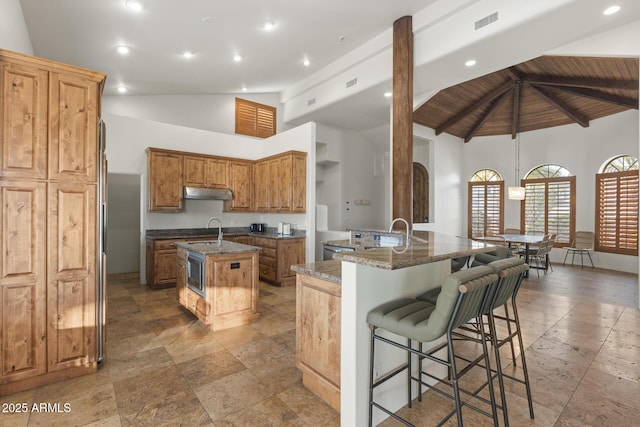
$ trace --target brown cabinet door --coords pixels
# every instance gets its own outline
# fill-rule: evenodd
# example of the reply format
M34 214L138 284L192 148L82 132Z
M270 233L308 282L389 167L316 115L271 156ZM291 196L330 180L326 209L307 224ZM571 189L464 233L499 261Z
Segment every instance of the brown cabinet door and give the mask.
M156 250L154 256L154 276L153 285L157 285L172 284L176 283L177 275L177 252L175 249L171 250Z
M49 178L80 181L97 182L97 146L96 139L97 133L99 84L96 82L66 74L51 73L49 91Z
M212 188L228 188L229 186L228 178L229 172L229 161L221 159L207 159L205 166L205 186Z
M255 188L255 201L254 210L261 211L267 211L270 205L269 196L269 163L265 161L260 161L255 164L255 174L254 178Z
M253 164L249 161L232 160L229 165L229 186L233 193L233 200L225 201L225 211L251 211L252 186L252 176Z
M290 208L292 212L302 213L306 212L306 154L297 154L297 153L292 156L292 176L291 180L292 192L291 190L292 198Z
M176 296L179 303L187 307L187 281L186 260L187 254L186 250L182 249L178 249L177 254L177 266L176 289Z
M183 156L178 154L152 151L148 151L148 170L147 168L149 187L149 211L168 212L182 211L183 206Z
M305 263L305 239L283 239L278 241L277 256L277 280L278 284L285 285L293 284L295 280L295 273L290 269L291 265L301 264Z
M0 177L45 179L47 174L47 133L48 71L37 68L4 62L0 62L0 117L2 121L2 127L0 131Z
M82 366L96 361L96 293L96 251L97 231L96 184L71 183L49 183L48 230L49 251L47 297L47 312L48 322L47 329L48 371L51 372L73 367Z
M269 178L268 183L269 205L269 210L273 212L280 212L281 201L280 199L281 195L280 191L282 186L281 181L280 171L281 167L281 158L277 158L269 160Z
M279 211L291 211L292 193L292 189L294 184L292 180L292 155L288 154L280 158L278 181L279 185L278 190Z
M0 181L0 316L2 328L0 334L0 384L36 376L46 373L46 183L31 181Z
M207 258L207 263L212 260L213 268L207 265L207 275L211 274L214 280L209 280L208 283L216 283L215 288L208 287L207 292L212 290L214 293L212 300L214 317L230 313L248 310L249 311L257 309L257 291L258 287L254 280L254 271L258 266L253 264L258 259L252 255L246 256L239 255L222 260L215 257Z
M205 169L206 159L203 157L188 156L184 156L184 186L194 186L201 187L205 186Z

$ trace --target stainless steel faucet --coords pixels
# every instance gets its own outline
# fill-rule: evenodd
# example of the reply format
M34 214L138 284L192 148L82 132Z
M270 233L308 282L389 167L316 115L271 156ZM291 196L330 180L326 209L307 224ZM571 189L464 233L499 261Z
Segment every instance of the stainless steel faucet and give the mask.
M408 221L402 218L395 218L392 222L388 231L392 233L394 224L398 221L403 221L406 227L406 236L405 245L409 245L410 239L410 227Z
M218 222L218 236L217 238L218 242L218 246L221 246L222 242L223 235L222 228L222 223L220 219L216 217L213 217L209 219L209 220L206 227L208 229L210 226L211 222L215 220L216 221Z

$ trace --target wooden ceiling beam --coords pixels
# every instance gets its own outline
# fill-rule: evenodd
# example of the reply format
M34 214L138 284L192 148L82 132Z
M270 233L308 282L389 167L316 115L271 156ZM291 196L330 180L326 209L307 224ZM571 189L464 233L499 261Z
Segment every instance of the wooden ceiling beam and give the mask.
M638 80L624 80L597 78L563 77L565 76L533 75L522 74L521 78L524 82L532 84L537 84L555 86L561 86L596 89L612 89L633 90L638 91Z
M596 90L583 88L560 86L535 85L538 87L546 87L553 90L562 91L571 94L584 97L617 105L622 107L629 108L638 109L638 98L620 96Z
M517 82L519 83L514 86L514 91L513 98L514 96L513 104L512 125L511 134L513 139L515 139L519 130L520 103L521 86L522 86L521 82Z
M509 80L494 90L488 93L478 100L450 118L435 129L436 136L438 135L445 131L445 130L470 114L470 113L501 96L510 89L511 89L516 82Z
M495 110L506 98L507 91L505 91L492 101L489 107L480 118L474 125L464 139L465 143L469 142L475 135L482 125L488 120L491 115Z
M579 124L585 128L589 126L589 120L575 111L574 109L563 101L558 98L542 87L535 85L528 85L537 95L541 97L572 120Z

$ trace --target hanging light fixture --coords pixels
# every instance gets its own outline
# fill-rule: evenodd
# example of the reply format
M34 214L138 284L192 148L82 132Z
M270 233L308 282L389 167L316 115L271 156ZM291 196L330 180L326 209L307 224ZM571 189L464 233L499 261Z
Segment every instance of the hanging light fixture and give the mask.
M519 133L516 135L515 148L515 179L514 183L517 185L519 180L520 164L519 165L520 157L520 138ZM520 186L511 186L508 189L508 198L511 200L525 200L525 188Z

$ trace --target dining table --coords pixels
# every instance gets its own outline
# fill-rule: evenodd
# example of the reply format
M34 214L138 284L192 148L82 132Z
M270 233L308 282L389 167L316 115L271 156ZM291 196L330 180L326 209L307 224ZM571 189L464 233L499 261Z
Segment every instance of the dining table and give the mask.
M531 245L538 245L542 243L544 235L538 234L501 234L500 237L504 238L504 241L511 247L512 244L524 245L525 247L524 256L525 254L525 262L529 265L529 254ZM524 277L528 277L529 271L527 270Z

